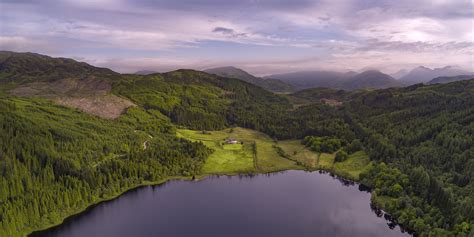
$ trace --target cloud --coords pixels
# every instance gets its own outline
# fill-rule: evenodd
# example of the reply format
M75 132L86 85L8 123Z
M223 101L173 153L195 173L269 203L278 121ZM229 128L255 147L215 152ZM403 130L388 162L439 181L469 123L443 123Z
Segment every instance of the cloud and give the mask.
M211 32L220 32L224 34L234 34L234 30L232 29L221 27L217 27Z
M187 59L176 59L153 57L147 57L125 58L119 57L121 58L92 59L84 59L84 61L91 63L97 66L111 68L118 72L125 73L135 72L141 70L151 70L161 72L165 72L185 68L194 68L198 63L198 61Z
M246 37L247 35L247 33L238 33L236 32L232 29L227 28L223 27L215 27L212 32L216 33L220 33L234 38L237 37Z
M0 50L16 51L21 52L29 52L27 51L35 52L39 52L58 53L60 50L49 42L39 39L33 39L25 37L19 36L0 36Z
M64 0L23 1L3 0L2 4L0 48L18 51L32 51L60 56L88 58L90 62L106 64L122 71L127 68L131 70L140 65L155 66L159 68L193 67L197 68L206 65L225 63L241 65L262 75L266 72L327 67L336 68L361 68L371 65L387 68L391 65L421 64L431 66L438 64L458 64L473 70L474 42L474 7L471 0L450 1L446 0L337 0L184 0L180 1L164 0L86 0L82 1ZM119 60L121 56L135 60Z

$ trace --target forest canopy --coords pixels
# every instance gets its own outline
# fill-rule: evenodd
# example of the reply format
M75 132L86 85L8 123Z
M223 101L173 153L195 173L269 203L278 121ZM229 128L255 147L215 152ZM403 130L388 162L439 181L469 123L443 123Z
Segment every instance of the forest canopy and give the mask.
M0 236L20 236L59 221L69 214L76 212L95 202L111 197L136 186L162 180L172 176L191 176L200 174L205 160L212 151L199 142L192 142L175 137L176 126L199 130L218 130L226 127L239 126L261 131L276 139L302 139L305 145L317 152L337 152L338 161L359 150L366 150L372 161L371 167L361 174L361 182L373 189L373 201L394 216L399 223L423 236L467 236L474 233L474 85L474 79L439 85L415 85L409 87L347 92L324 90L324 97L337 98L344 103L339 106L331 106L320 102L321 93L308 90L290 95L277 95L249 83L191 70L180 70L162 74L140 75L124 75L71 60L57 59L35 54L3 53L0 57ZM108 93L129 101L135 106L128 107L117 119L105 119L85 113L79 109L61 106L55 103L57 86L65 77L81 82L84 78L103 87L100 93ZM18 96L11 93L13 88L39 85L42 90L33 96ZM74 95L60 94L64 96L84 98L91 95L76 89ZM304 101L300 105L293 101Z

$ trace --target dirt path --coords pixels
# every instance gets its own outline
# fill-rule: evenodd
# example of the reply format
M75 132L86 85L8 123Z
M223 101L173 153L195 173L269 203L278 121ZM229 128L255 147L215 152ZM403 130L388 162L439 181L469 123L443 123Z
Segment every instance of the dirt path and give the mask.
M143 150L146 150L148 147L149 140L145 140L143 143ZM152 138L154 137L149 134L147 134L150 139L154 139ZM135 133L139 132L143 132L145 131L135 130L134 131Z

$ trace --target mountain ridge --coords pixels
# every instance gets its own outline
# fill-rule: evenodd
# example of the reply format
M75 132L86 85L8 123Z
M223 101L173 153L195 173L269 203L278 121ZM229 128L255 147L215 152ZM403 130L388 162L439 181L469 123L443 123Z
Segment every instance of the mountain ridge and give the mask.
M367 88L371 88L380 89L390 87L402 86L403 85L390 76L377 70L368 70L360 73L351 72L321 71L302 71L290 73L270 75L264 78L274 78L279 79L294 86L299 90L317 87L323 87L327 88L351 90Z
M452 77L445 76L433 78L433 79L427 82L427 84L436 84L440 83L441 84L453 82L465 80L469 80L474 78L474 75L460 75L456 76L450 76Z
M466 75L470 73L462 69L450 66L446 66L441 68L435 68L431 69L422 65L411 70L405 75L398 80L406 85L411 85L419 83L426 83L434 78L438 77L447 76L451 76Z
M261 87L267 90L274 92L278 92L282 93L294 91L294 88L290 85L280 80L272 79L266 79L254 76L247 72L239 68L232 66L224 66L226 67L221 67L206 69L203 71L208 73L213 74L224 77L239 79Z

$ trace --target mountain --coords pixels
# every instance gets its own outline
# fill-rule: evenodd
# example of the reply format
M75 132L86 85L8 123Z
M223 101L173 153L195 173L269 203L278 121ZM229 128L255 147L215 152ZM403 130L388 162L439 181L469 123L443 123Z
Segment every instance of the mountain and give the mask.
M402 85L402 84L390 76L379 71L375 70L369 70L355 75L348 80L342 84L342 88L345 89L350 90L366 88L381 88L398 87Z
M26 98L44 98L64 106L77 109L83 112L103 118L110 119L115 119L119 117L132 107L144 107L148 109L155 109L171 117L173 122L191 127L188 117L200 118L207 123L199 126L223 127L225 123L221 115L227 111L227 103L250 97L254 105L258 104L259 98L267 98L269 103L286 101L286 99L277 96L259 87L237 79L232 79L193 70L179 70L166 73L159 73L148 75L120 74L108 69L95 67L86 63L64 58L55 58L44 55L29 53L19 53L3 51L0 54L0 94ZM261 107L269 109L273 107L267 104ZM286 106L290 107L288 101Z
M361 73L351 72L341 73L343 72L325 71L305 71L272 75L264 78L272 78L279 79L293 86L298 89L304 89L320 87L329 88L351 90L365 88L385 88L399 86L402 85L390 76L375 70L369 70Z
M339 84L349 78L350 76L345 73L330 71L300 71L298 72L287 73L281 74L276 74L264 77L266 79L277 79L289 84L293 86L298 90L309 88L321 87L332 88L337 88Z
M135 106L133 102L111 93L113 83L115 78L120 77L120 74L108 69L95 67L86 63L64 58L53 58L48 56L32 53L19 53L3 51L0 54L0 85L9 85L14 88L7 92L11 95L25 97L34 97L45 98L53 100L57 103L65 106L72 107L97 116L110 119L118 117L126 108Z
M136 72L133 74L142 75L147 75L151 74L158 73L157 71L149 70L140 70Z
M402 69L392 74L390 74L393 78L398 79L399 79L404 76L408 74L409 72L409 71L405 69Z
M441 84L453 82L458 81L474 79L474 75L457 75L459 76L445 77L438 77L431 80L426 83L428 84Z
M413 69L406 75L400 78L399 80L406 85L411 85L419 83L425 83L436 77L449 76L466 75L471 74L464 70L454 67L448 66L441 68L436 68L432 69L422 66L418 67Z
M241 69L231 66L226 67L221 67L203 70L208 73L213 74L224 77L233 78L245 81L252 84L257 85L263 88L273 92L289 92L293 91L293 87L288 84L276 79L265 79L256 77Z
M62 223L65 218L102 201L114 198L121 193L139 186L154 184L175 177L190 179L213 174L203 170L213 152L205 143L183 139L182 131L204 139L226 139L213 133L230 133L231 127L238 126L260 131L265 143L244 142L245 154L255 155L249 160L229 161L226 167L244 162L254 169L231 173L254 173L283 170L288 168L303 169L307 163L319 168L327 167L332 172L338 167L343 167L342 176L347 175L372 189L372 203L378 208L383 208L397 223L421 236L468 236L474 219L473 191L474 143L472 136L474 129L474 79L434 85L416 85L383 89L350 91L316 88L281 96L241 80L185 69L149 75L120 74L70 59L54 58L37 54L1 52L0 60L0 236L26 236L34 231ZM294 149L302 140L313 140L328 137L344 151L349 151L354 147L360 149L346 161L337 161L334 155L325 154L328 165L321 166L308 148ZM392 80L376 70L348 76L359 85L378 86ZM109 97L119 98L133 104L120 110L116 117L105 117L95 113L118 103ZM64 98L77 100L75 104L61 103ZM292 103L293 97L303 102L302 106ZM319 148L322 144L312 143L311 147ZM263 153L267 159L256 159ZM298 163L289 158L303 159ZM272 147L268 141L277 140ZM88 107L76 107L85 103Z
M83 62L79 62L68 58L54 58L44 55L33 53L21 53L6 51L0 51L0 70L2 73L0 76L0 80L11 80L16 79L18 83L18 79L25 80L34 79L35 81L56 79L61 78L69 78L73 77L78 78L84 78L92 74L103 77L110 77L118 74L109 69L95 67Z

